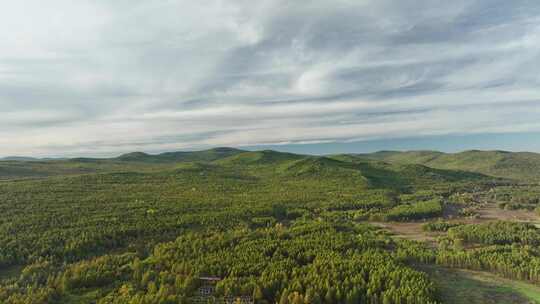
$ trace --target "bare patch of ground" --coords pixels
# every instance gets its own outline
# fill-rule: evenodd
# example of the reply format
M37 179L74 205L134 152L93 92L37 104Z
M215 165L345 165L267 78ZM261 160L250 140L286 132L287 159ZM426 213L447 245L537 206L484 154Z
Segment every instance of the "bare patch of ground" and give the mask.
M483 204L476 209L477 217L461 217L455 216L455 210L453 209L444 213L444 220L451 222L458 222L468 224L474 224L497 221L527 222L536 224L540 223L540 218L535 212L524 210L507 210L501 209L495 204ZM444 234L439 232L427 232L422 229L423 225L431 221L436 221L437 219L428 221L412 222L371 222L372 225L382 228L390 232L396 237L423 242L432 247L437 247L437 237Z
M388 231L398 238L402 238L417 241L424 242L433 247L437 247L437 237L443 233L431 232L427 232L422 229L422 225L428 222L371 222L372 225L382 228Z
M505 279L487 272L453 269L430 265L419 266L419 270L426 272L435 284L439 292L439 297L442 303L457 304L491 304L508 303L519 304L540 303L540 287L533 284Z
M540 218L535 212L526 210L506 210L498 208L495 204L486 204L478 209L477 211L479 215L478 220L481 221L494 221L501 220L506 221L527 222L531 222L533 223L540 222Z

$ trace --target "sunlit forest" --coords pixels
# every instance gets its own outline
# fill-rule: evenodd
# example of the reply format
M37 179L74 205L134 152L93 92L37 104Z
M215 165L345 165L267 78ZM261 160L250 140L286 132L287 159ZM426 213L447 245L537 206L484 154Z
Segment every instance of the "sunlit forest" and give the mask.
M537 226L540 187L527 171L521 179L512 170L508 175L498 166L496 174L484 168L444 165L432 166L405 156L357 155L310 156L270 151L250 152L225 147L205 151L156 154L132 153L111 159L13 160L0 162L0 303L127 303L131 304L170 303L277 303L281 304L322 303L368 303L379 304L458 303L443 288L437 271L475 271L529 287L527 299L515 298L516 303L533 303L540 294L536 288L540 283L540 231Z

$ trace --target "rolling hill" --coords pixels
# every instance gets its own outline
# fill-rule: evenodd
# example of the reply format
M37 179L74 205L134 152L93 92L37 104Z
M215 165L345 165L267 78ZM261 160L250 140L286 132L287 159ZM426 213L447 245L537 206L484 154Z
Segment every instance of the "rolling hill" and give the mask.
M217 148L199 151L191 151L169 152L153 155L141 152L134 152L122 155L111 160L140 162L180 162L203 161L212 161L238 154L244 152L244 151L238 149L221 147L223 148Z
M355 157L339 156L334 157L320 156L311 156L266 150L241 153L215 161L214 163L223 166L236 168L238 170L251 170L252 174L279 177L287 179L321 179L347 182L352 181L364 187L375 188L388 188L393 189L438 183L480 181L491 179L490 177L481 174L458 170L435 169L419 164L397 164L371 159L359 159Z
M51 176L70 175L77 175L93 173L122 172L126 171L141 172L168 170L172 169L172 165L179 163L204 162L209 162L228 157L245 151L232 148L215 148L210 150L182 152L171 152L154 155L141 152L135 152L124 154L120 156L112 158L83 158L61 159L33 159L17 157L11 157L8 159L0 160L0 180L13 179L42 178Z
M235 154L229 157L223 158L216 162L223 165L240 165L257 166L278 165L283 164L287 162L301 159L307 156L297 154L280 152L276 151L268 150L264 150L262 151L244 151L240 153Z
M234 296L246 296L261 299L258 303L303 303L298 292L293 292L289 302L289 290L295 290L297 283L310 288L309 294L317 300L314 289L326 299L317 303L382 303L380 299L397 299L396 303L436 303L438 289L434 288L427 275L408 264L418 261L440 267L435 261L451 262L466 255L457 249L442 251L395 237L370 224L395 221L415 225L441 218L447 210L462 210L462 200L454 201L492 185L491 181L500 179L469 171L431 167L427 165L446 155L428 152L414 153L381 152L370 155L313 156L272 151L243 151L226 147L204 151L151 154L135 152L108 159L81 158L51 161L0 161L0 241L0 303L12 304L29 303L158 303L190 303L199 299L200 278L210 276L224 278L216 286ZM540 273L537 267L528 273L529 265L539 265L537 248L524 251L512 250L514 260L504 263L517 274ZM375 297L368 282L396 282L403 290L381 285L375 289L379 291ZM338 290L351 285L349 278L353 278L356 285L343 292L346 297L337 298ZM515 226L508 226L506 233L515 239ZM469 162L480 162L484 157L476 155ZM508 194L504 184L499 193ZM337 281L334 288L326 282ZM492 195L490 189L481 195ZM463 201L474 206L476 201Z
M540 180L540 154L527 152L485 151L472 150L458 153L445 153L434 151L410 151L406 152L390 151L384 151L367 154L356 154L352 156L362 159L369 159L380 160L394 163L411 164L421 164L433 168L455 170L461 170L480 173L497 177L508 178L524 181L532 180L536 181Z
M10 156L6 157L0 158L0 161L39 161L39 159L31 157L17 156Z
M20 161L0 162L0 179L41 178L51 176L122 172L146 172L193 171L210 172L214 171L239 172L250 176L269 177L280 180L332 180L336 183L351 183L363 188L405 188L417 185L427 185L435 183L476 181L488 179L486 176L460 170L440 169L410 162L380 160L382 157L370 157L351 155L329 156L312 156L266 150L260 151L246 151L230 148L217 148L208 150L189 152L171 152L154 155L141 152L134 152L107 159L77 158L68 160L32 162Z

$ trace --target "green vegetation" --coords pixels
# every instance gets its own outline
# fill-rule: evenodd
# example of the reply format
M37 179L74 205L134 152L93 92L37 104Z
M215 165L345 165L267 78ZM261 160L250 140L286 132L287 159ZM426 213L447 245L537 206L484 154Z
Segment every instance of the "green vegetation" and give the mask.
M205 151L169 153L154 155L136 152L109 159L78 159L43 161L0 161L0 303L190 303L200 299L199 288L205 284L199 277L219 277L212 295L220 299L246 296L260 303L439 303L441 292L425 273L415 268L418 263L492 271L506 277L537 282L540 277L540 253L537 249L538 232L534 225L502 222L489 224L459 225L441 221L425 224L423 229L446 233L436 250L405 240L393 239L386 233L369 225L369 221L423 221L444 217L449 211L458 214L467 208L476 208L479 200L494 199L495 195L514 201L512 187L525 187L517 184L499 184L500 180L482 174L431 168L423 165L394 163L347 156L318 157L268 151L250 152L226 148ZM536 188L531 186L530 197L534 197ZM531 200L526 203L535 206L538 201Z
M114 159L119 161L140 162L152 162L156 163L171 162L182 162L205 161L212 161L220 159L242 153L244 151L231 148L216 148L210 150L191 152L169 152L156 155L152 155L141 152L135 152L122 155Z
M442 215L442 206L440 200L435 199L428 201L423 201L408 205L407 204L397 206L388 211L388 212L385 216L386 220L404 221L415 220L436 217Z
M520 282L512 281L495 276L488 273L450 269L441 267L422 267L421 270L426 271L431 279L434 283L439 292L438 298L444 303L453 304L494 304L501 303L524 304L540 303L540 287L530 284Z
M481 151L473 150L464 152L452 154L433 151L414 151L406 152L386 151L369 154L360 154L355 156L361 158L374 159L397 163L420 164L433 168L470 171L493 176L523 180L528 181L533 180L540 181L540 154L523 152L519 153L514 153L502 151Z
M513 186L499 187L487 194L487 199L498 202L500 208L508 210L513 210L522 209L533 210L539 206L540 200L540 187L537 185L511 185Z
M533 245L535 246L540 244L540 230L532 224L524 223L518 223L500 221L481 224L463 225L449 229L448 236L452 239L456 240L458 239L468 243L477 243L489 245L508 245L516 243L524 245Z
M506 222L502 222L466 225L450 228L446 239L440 241L441 248L437 256L437 263L448 266L453 267L490 271L511 279L516 279L540 283L540 251L538 247L540 239L540 230L531 224ZM468 249L469 245L474 245Z

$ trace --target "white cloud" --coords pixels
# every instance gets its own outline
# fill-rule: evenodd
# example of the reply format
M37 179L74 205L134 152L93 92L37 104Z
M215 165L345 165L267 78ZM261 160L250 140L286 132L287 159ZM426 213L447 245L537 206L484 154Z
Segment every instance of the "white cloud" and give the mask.
M22 0L5 4L0 14L3 25L0 32L0 155L22 154L41 155L111 154L133 150L155 151L221 145L241 145L328 142L439 134L539 131L539 69L540 6L528 1L374 1L297 2L276 0L254 1L115 0L79 1L55 0L50 1Z

